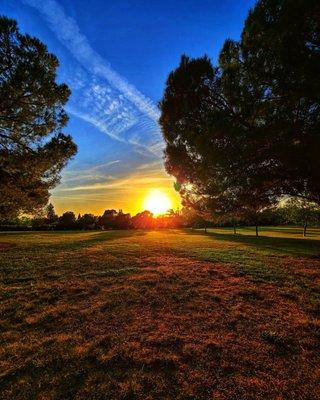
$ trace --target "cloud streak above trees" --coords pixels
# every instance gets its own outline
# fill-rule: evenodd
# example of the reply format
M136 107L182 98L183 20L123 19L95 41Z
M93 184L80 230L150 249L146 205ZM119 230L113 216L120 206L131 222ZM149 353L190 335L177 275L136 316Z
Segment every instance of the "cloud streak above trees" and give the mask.
M132 145L136 150L145 154L158 157L162 154L163 144L158 123L159 111L155 104L113 69L108 62L99 55L91 46L87 38L81 31L76 21L66 14L64 10L56 0L22 0L23 3L36 9L62 44L69 50L76 62L75 72L69 84L72 90L73 96L67 108L68 112L95 126L99 130L115 140Z

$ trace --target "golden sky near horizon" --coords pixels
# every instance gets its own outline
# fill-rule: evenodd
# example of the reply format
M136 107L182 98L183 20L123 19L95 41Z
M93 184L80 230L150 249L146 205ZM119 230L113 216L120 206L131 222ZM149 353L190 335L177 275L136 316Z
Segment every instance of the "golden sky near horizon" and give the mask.
M140 169L126 175L112 179L108 179L104 182L69 187L62 184L52 191L52 195L50 200L54 206L56 211L59 215L66 211L72 211L76 213L91 213L96 215L100 215L107 209L120 209L133 215L144 210L144 201L154 190L158 190L163 194L168 197L171 203L171 207L175 210L181 207L180 197L173 187L174 179L166 173L163 169L156 168L154 169Z

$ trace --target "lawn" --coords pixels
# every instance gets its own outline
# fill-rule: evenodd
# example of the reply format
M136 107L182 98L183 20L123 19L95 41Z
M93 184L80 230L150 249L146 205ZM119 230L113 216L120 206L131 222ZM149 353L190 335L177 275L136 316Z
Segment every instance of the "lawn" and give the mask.
M244 399L303 400L319 398L320 360L320 230L310 230L309 237L303 239L298 228L261 228L261 238L254 238L254 230L247 228L235 237L229 229L211 229L206 233L198 230L139 231L49 232L0 233L1 302L0 311L0 399L29 400L105 399L192 400L239 400Z

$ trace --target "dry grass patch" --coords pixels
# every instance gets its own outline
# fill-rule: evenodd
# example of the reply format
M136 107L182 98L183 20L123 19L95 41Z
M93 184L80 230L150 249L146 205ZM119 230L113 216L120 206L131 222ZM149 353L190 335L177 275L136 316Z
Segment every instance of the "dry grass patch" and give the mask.
M7 234L2 240L18 244L1 255L1 276L0 365L1 399L174 399L316 399L319 379L319 352L318 285L320 261L307 255L294 257L278 250L266 249L249 244L181 231L163 232L99 232L60 234L28 234Z

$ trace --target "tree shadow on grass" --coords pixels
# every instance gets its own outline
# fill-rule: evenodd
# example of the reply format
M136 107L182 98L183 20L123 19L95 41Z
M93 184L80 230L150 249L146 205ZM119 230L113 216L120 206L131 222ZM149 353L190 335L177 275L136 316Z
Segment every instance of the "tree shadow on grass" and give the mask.
M23 233L23 235L38 235L40 239L38 243L36 239L30 245L30 249L33 250L35 246L39 250L40 248L56 252L62 250L75 250L91 246L97 244L135 236L141 236L147 233L143 231L131 230L109 230L107 231L71 231L33 232ZM21 232L10 232L10 240L16 236L17 236L17 244L19 247L19 242L21 239ZM50 241L50 237L55 238L61 238L61 241ZM68 236L67 240L63 242L63 236ZM73 237L72 239L68 237L69 235ZM45 241L41 241L41 239L45 239Z
M266 251L269 253L279 254L286 254L294 256L301 256L320 259L320 241L312 239L305 239L278 237L261 236L257 238L257 237L249 235L233 234L227 232L223 233L210 231L206 233L199 230L185 230L186 233L192 235L202 235L211 239L243 244L247 245L251 247Z
M143 231L125 230L112 230L108 231L103 231L89 237L85 239L82 239L65 243L59 243L58 246L52 244L48 244L48 246L52 246L55 250L59 249L72 250L80 249L86 247L105 242L108 242L120 239L128 238L134 236L141 236L147 234Z

